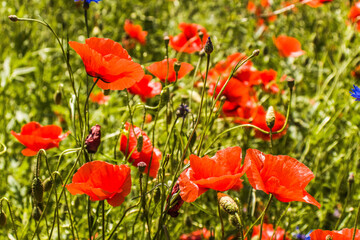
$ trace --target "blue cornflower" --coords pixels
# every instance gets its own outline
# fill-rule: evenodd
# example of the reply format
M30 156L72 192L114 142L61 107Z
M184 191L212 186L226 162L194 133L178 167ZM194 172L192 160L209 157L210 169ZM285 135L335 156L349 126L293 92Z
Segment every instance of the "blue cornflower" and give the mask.
M91 2L95 2L97 3L102 0L85 0L86 3L90 4ZM73 0L76 2L83 1L81 0Z
M351 89L350 92L352 97L356 98L356 101L360 101L360 88L358 86L354 85L353 84L354 89Z
M185 118L190 111L189 107L186 104L182 103L181 103L179 107L177 109L176 113L177 117L180 117Z

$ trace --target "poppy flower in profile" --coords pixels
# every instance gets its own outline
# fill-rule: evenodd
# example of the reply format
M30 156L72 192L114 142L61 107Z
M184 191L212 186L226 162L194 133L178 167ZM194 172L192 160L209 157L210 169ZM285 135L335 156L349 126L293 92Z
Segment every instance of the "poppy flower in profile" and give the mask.
M352 22L356 24L357 30L360 31L359 17L360 15L360 1L358 2L357 2L352 6L348 15L348 17Z
M132 38L139 42L139 43L143 45L146 44L146 37L148 33L147 31L143 31L141 26L133 24L131 20L127 19L125 21L124 28L125 32Z
M301 48L301 44L296 38L290 37L284 35L280 35L280 36L276 38L274 36L273 40L279 52L280 56L285 57L298 57L306 53Z
M297 160L288 156L282 155L274 156L269 154L265 154L255 149L248 149L246 155L244 163L250 165L250 166L246 172L249 182L254 189L263 191L268 194L270 193L281 202L287 202L296 201L305 202L317 206L319 209L321 205L308 193L306 192L305 188L314 177L312 171L303 164Z
M270 130L266 123L266 112L263 107L259 107L258 109L257 107L257 112L254 117L252 124L264 130L269 132ZM275 111L275 123L272 129L272 132L275 132L279 130L284 126L286 119L286 117L280 113ZM258 130L255 130L255 137L260 138L267 141L270 141L270 134L265 134ZM286 133L286 129L280 133L274 134L272 136L273 139L278 139L285 135Z
M147 174L150 165L150 169L149 176L155 178L157 175L159 167L159 162L161 159L162 155L159 149L153 147L149 137L148 138L147 134L138 127L134 126L132 128L130 123L126 122L125 129L127 133L122 134L120 140L120 151L121 151L128 156L131 152L132 153L129 160L135 167L140 162L146 163L146 167L144 171ZM143 142L141 151L139 153L137 150L138 139L141 134L143 137ZM127 136L129 133L129 144L127 147L127 142L128 140ZM150 164L150 159L151 161L151 167Z
M168 76L168 82L175 82L176 78L176 74L174 69L174 65L177 61L176 57L175 58L169 59L169 71L167 71L167 60L165 59L159 62L156 62L145 68L148 70L148 71L158 78L163 82L165 82L167 74ZM178 80L182 78L194 69L192 65L188 63L182 62L178 74Z
M54 125L50 125L44 126L36 122L31 122L26 124L21 128L21 132L17 133L13 131L10 133L21 143L28 148L23 149L21 153L25 156L35 156L40 149L45 149L45 150L56 147L59 147L59 143L69 135L70 131L66 132L67 133L62 134L62 128L58 126Z
M353 71L351 71L351 74L354 78L359 79L360 79L360 65L358 65L358 67L357 65Z
M93 102L95 102L101 105L102 104L104 104L108 102L110 98L110 96L106 96L102 91L99 92L95 94L96 93L90 93L90 100Z
M198 197L209 189L213 189L219 191L226 191L233 188L238 189L242 181L240 178L246 171L251 163L241 165L242 160L241 149L240 147L230 147L219 151L213 157L205 156L201 158L195 155L190 155L190 167L180 174L178 182L180 187L180 195L183 200L187 202L194 202Z
M276 79L277 73L275 70L271 69L267 70L264 70L259 72L259 77L262 83L264 90L271 93L278 93L279 91L279 87L276 83Z
M118 90L122 90L130 87L143 78L144 72L140 65L140 64L133 62L130 56L124 48L118 43L110 39L93 37L85 40L85 44L72 41L68 43L81 57L85 66L86 71L88 75L94 77L94 82L98 79L97 86L103 89Z
M290 238L285 234L285 230L278 226L275 233L274 237L272 237L274 233L274 229L272 224L268 224L264 223L263 225L262 240L278 239L285 240L290 240ZM259 238L260 234L260 229L261 225L254 226L253 233L251 239L256 238L256 237Z
M329 238L330 237L334 240L347 240L352 239L354 231L354 229L348 229L346 228L339 231L332 231L317 229L310 233L310 239L313 240L324 240ZM356 232L355 236L355 240L360 240L360 230L357 229Z
M144 103L146 101L146 99L151 98L161 93L162 86L160 82L151 81L152 77L151 75L144 75L144 76L141 81L137 82L136 84L129 88L128 87L128 91L132 94L139 95Z
M114 165L101 161L86 162L82 167L81 166L74 175L71 183L65 186L72 195L81 194L85 194L89 196L91 201L95 201L106 200L111 206L116 207L121 205L126 197L131 191L131 179L130 168L126 165Z
M207 40L209 36L207 33L206 29L200 25L193 23L179 23L179 29L183 32L175 36L169 36L170 40L169 45L174 49L179 52L183 52L191 54L192 53L199 51L201 51ZM199 35L199 31L203 33L202 42Z
M211 235L211 232L205 228L201 229L200 229L187 234L183 234L180 236L180 240L195 240L210 239Z
M307 1L306 3L308 6L316 8L321 6L325 3L328 3L334 1L332 0L309 0L311 1Z

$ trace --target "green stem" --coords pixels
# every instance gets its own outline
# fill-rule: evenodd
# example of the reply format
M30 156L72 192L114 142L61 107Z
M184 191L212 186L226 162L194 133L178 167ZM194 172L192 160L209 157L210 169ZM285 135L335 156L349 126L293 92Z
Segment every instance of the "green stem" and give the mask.
M270 197L268 202L262 215L261 219L261 223L260 230L259 239L262 239L262 235L263 227L264 220L266 213L266 212L268 209L270 205L272 198L273 200L273 196L274 195L270 194Z
M221 239L223 240L224 238L224 225L223 220L221 214L220 204L219 201L217 201L218 205L217 203L218 207L218 212L221 225L221 237L222 235Z
M355 240L356 232L357 227L359 218L360 208L360 202L358 208L356 215L356 217L353 230L354 231L353 233L352 240Z
M105 201L103 200L101 201L102 209L102 240L105 240Z
M13 213L11 209L11 206L9 200L5 197L4 197L0 199L0 205L2 205L2 201L6 201L8 205L9 213L10 211L10 216L12 223L13 229L16 239L18 239L16 228L14 218Z

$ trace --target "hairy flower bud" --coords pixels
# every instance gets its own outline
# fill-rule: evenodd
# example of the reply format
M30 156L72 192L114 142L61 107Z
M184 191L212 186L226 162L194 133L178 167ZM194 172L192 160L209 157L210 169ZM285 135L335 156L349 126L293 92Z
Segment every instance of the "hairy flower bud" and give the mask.
M217 193L217 197L221 208L226 212L231 215L234 215L239 209L235 201L229 196L225 194L221 193Z
M268 109L267 113L266 114L266 123L267 125L271 130L274 126L275 122L275 112L273 107L271 105Z
M11 20L11 21L16 22L18 21L18 17L15 15L11 15L7 17Z
M42 210L37 206L35 208L34 206L32 213L32 217L35 219L33 220L39 221L41 217L42 213Z
M97 124L94 126L93 126L89 132L89 134L86 139L85 142L87 151L90 153L96 153L101 141L101 126Z
M214 50L213 45L211 41L211 39L209 36L208 38L205 45L204 50L206 54L210 55L213 51Z
M39 178L34 178L32 182L32 193L35 203L41 203L43 200L43 194L44 190L42 182Z
M181 197L179 193L178 193L180 190L179 184L177 183L176 183L172 190L171 194L168 198L170 197L173 198L174 195L178 194L174 199L171 199L170 206L167 212L170 216L175 218L176 217L179 215L179 211L184 202ZM168 202L168 199L167 200Z
M260 54L260 50L259 49L255 49L257 50L254 50L252 54L255 56L258 56Z
M157 202L160 200L161 195L161 191L159 187L156 187L154 191L154 201Z
M2 210L1 209L0 216L0 227L5 226L7 221L7 217L4 211Z
M177 61L174 63L174 70L177 74L178 73L181 67L181 62Z
M234 215L229 215L229 221L231 225L235 227L239 230L241 229L241 226L236 216Z
M137 151L140 152L142 151L143 145L143 137L142 133L141 133L137 140Z
M45 179L43 183L43 188L45 193L46 192L50 190L53 184L53 182L50 176L49 178Z

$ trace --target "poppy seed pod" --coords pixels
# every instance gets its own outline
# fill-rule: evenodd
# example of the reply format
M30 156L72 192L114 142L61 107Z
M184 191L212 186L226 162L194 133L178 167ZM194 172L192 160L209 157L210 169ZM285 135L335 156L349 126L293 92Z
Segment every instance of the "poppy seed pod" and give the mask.
M0 216L0 227L5 226L7 221L7 217L4 211L2 210L1 209Z
M32 217L35 219L33 220L39 221L41 217L42 213L42 210L37 206L35 208L34 206L32 213Z
M254 50L252 54L255 56L258 56L260 54L260 50L259 49L255 49L257 50Z
M168 37L170 36L164 36L164 38L163 38L166 48L168 46L170 38Z
M287 81L287 84L290 89L293 89L294 85L294 79L293 78L289 78Z
M210 55L213 51L214 50L213 45L211 41L211 39L209 36L208 38L205 45L204 50L206 54Z
M43 200L43 194L44 190L42 182L39 178L34 178L32 182L32 194L35 202L37 203L41 203Z
M354 182L354 173L352 172L350 172L348 179L348 183L351 184L355 183Z
M174 70L177 74L178 73L181 67L181 62L177 61L174 63Z
M267 113L266 114L266 118L265 118L267 126L271 129L270 130L274 127L276 117L275 116L274 108L271 105L268 109Z
M235 201L229 196L225 194L219 192L218 194L217 192L217 197L221 208L226 212L231 215L234 215L239 209Z
M18 17L15 15L11 15L7 17L11 20L11 21L16 22L18 21Z
M139 162L137 165L138 168L141 173L143 173L145 171L147 164L144 162Z
M86 139L85 142L87 151L90 153L96 153L101 141L101 130L100 132L101 126L97 124L94 126L93 126L89 132L89 134Z
M43 187L45 193L46 192L50 190L53 184L53 182L51 178L50 177L46 179L45 179L43 183Z

